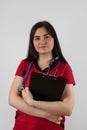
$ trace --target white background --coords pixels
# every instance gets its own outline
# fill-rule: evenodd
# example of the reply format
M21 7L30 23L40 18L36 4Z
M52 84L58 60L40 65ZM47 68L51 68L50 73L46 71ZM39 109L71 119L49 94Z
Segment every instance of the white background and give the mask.
M75 104L72 116L66 118L66 130L87 130L87 100L86 102L87 96L87 75L86 77L87 69L87 57L86 59L87 51L87 1L85 0L32 0L0 0L0 119L0 130L12 130L13 125L14 123L15 109L8 105L8 95L11 83L12 83L16 69L21 60L26 57L28 45L29 35L30 30L33 24L39 21L40 20L48 20L55 28L58 35L61 47L64 55L70 64L72 68L75 78L76 82L75 91Z

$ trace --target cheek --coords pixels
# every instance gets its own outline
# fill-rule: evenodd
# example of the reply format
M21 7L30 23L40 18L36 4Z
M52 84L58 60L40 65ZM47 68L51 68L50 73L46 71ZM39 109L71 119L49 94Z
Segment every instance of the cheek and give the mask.
M52 40L51 43L51 48L53 51L54 45L54 40Z
M54 48L54 42L52 45L52 48Z
M38 44L34 42L33 41L34 48L37 52L38 49Z

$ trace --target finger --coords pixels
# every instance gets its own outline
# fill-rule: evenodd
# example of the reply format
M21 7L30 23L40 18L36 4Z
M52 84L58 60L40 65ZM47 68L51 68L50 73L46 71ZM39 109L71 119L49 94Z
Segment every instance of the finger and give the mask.
M25 88L22 92L22 94L25 94L26 93L26 89Z
M56 124L60 124L61 122L59 119L56 123Z
M27 87L22 91L24 92L28 92L28 88Z
M62 117L58 117L57 121L55 122L58 124L60 124L61 123Z
M60 117L57 119L61 121L62 119L62 117Z
M28 90L28 87L26 87L25 90Z

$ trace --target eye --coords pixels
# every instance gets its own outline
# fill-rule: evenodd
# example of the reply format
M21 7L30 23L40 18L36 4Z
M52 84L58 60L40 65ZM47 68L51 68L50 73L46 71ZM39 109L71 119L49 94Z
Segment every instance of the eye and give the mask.
M35 42L36 41L39 41L40 39L40 37L34 37Z
M44 36L45 39L47 39L51 38L51 35L47 34L49 35Z

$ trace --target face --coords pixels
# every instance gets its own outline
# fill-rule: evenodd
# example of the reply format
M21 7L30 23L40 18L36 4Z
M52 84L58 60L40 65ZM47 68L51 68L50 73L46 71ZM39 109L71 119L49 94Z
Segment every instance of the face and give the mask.
M54 47L54 40L44 27L40 28L38 28L35 33L34 35L33 42L35 50L40 54L38 55L43 55L41 54L45 55L48 54L52 55L52 51Z

